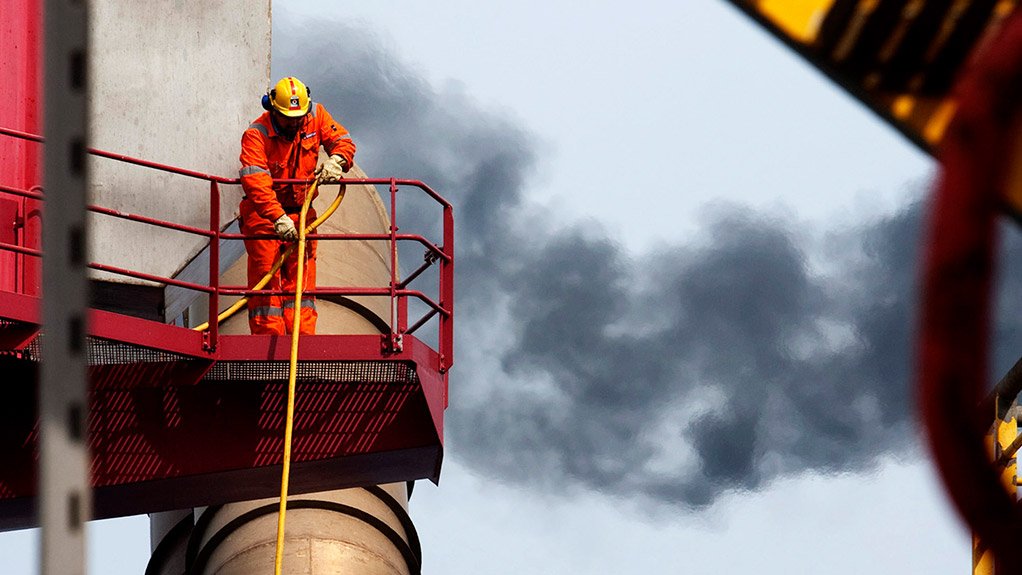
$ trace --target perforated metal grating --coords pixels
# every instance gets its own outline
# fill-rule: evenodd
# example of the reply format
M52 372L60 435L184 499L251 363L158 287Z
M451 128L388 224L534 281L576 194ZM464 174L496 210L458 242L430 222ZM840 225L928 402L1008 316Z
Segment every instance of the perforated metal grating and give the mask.
M87 342L87 365L103 365L174 362L191 359L185 356L145 347L135 345L88 337ZM42 349L44 344L45 334L40 333L25 349L23 357L29 360L39 362L42 358Z
M415 370L407 362L389 361L309 361L298 363L296 379L308 381L316 380L343 383L369 382L387 384L418 384L418 378ZM214 365L203 379L210 381L268 381L287 380L289 376L289 363L284 361L253 361L237 362L221 361Z

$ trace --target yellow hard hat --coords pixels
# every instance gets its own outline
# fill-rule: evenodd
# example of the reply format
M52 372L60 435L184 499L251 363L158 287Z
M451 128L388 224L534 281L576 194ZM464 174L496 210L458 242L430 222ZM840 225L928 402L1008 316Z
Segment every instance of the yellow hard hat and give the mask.
M299 117L304 115L309 111L311 90L297 78L291 76L280 79L268 93L264 101L264 108L271 106L283 115L291 117Z

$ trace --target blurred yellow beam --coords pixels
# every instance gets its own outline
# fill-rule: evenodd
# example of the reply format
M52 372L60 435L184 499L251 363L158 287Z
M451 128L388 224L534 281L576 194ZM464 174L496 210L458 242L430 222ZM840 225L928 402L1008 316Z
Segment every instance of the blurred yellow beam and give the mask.
M1004 414L999 414L991 432L987 436L987 445L991 458L996 465L1004 467L1001 477L1005 490L1013 495L1017 495L1017 464L1015 455L1022 441L1018 433L1018 422L1016 418L1016 409L997 409ZM999 571L1005 573L1006 569L997 569L993 555L979 539L973 536L972 575L995 575Z
M756 10L794 40L804 43L810 43L815 39L822 17L830 8L834 0L755 0L753 4Z
M967 66L974 52L987 44L1017 7L1017 0L728 0L848 91L923 150L933 154L957 109L950 89L958 73Z

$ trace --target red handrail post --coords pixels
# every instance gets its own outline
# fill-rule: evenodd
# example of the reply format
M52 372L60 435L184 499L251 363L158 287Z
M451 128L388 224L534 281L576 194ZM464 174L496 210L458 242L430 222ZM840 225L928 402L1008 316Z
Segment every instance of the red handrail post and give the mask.
M205 344L207 351L215 351L218 337L219 291L219 259L220 227L220 197L218 183L214 181L210 181L210 232L211 230L209 253L209 284L212 289L208 299L208 335Z
M392 265L392 277L391 288L392 298L396 296L396 303L397 307L396 314L396 329L391 329L402 336L407 332L408 326L408 303L407 296L398 292L398 276L396 268L397 241L396 212L396 181L392 179L391 186L391 199L392 213L391 217L392 249L393 256Z
M408 327L408 303L407 296L399 292L397 295L397 333L402 334L407 333Z
M441 271L439 279L439 289L440 305L447 313L441 314L440 319L439 358L440 364L438 368L441 373L445 373L454 360L453 353L454 348L453 331L454 276L454 224L453 207L448 204L444 206L443 221L443 251L448 257L441 261Z
M390 257L391 276L389 289L391 320L390 324L389 349L393 352L399 352L402 348L401 326L400 325L397 295L398 284L397 251L397 235L398 227L396 221L396 203L397 185L395 177L390 179L390 205L391 209L390 220Z

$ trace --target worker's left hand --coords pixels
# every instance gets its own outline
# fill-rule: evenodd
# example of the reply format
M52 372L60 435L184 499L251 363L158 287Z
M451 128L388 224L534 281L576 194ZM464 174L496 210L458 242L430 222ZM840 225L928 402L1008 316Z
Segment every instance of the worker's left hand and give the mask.
M347 161L340 155L336 154L331 156L315 171L322 183L326 183L337 182L343 175L347 167Z

